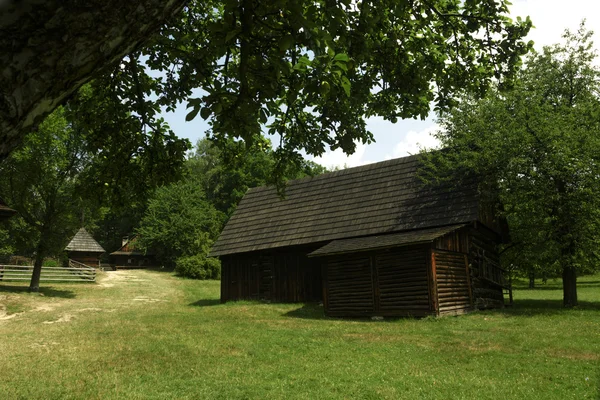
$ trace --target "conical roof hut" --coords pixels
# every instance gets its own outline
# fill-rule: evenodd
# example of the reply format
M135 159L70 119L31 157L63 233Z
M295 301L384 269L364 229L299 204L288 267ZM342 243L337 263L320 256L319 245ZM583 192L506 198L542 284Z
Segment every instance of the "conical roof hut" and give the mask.
M98 267L100 264L100 257L105 251L99 243L82 227L71 240L65 249L67 251L69 259L82 263L91 267Z

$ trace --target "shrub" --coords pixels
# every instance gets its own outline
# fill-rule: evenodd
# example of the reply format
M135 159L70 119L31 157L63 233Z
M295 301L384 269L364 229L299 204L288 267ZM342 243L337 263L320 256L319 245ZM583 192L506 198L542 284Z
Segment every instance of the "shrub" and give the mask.
M14 265L32 266L33 264L33 259L27 257L19 256L12 256L9 261L9 264Z
M207 257L204 255L195 255L193 256L181 257L176 260L176 264L175 271L181 276L194 279L220 279L221 265L219 259Z
M59 261L58 261L54 259L45 259L43 262L42 266L45 267L59 267Z

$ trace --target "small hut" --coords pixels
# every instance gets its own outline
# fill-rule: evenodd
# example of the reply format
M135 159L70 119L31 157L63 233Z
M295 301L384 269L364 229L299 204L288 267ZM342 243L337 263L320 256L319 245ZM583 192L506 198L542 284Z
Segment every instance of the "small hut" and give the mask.
M114 266L117 269L122 269L145 268L156 266L158 265L153 254L148 252L142 252L136 248L137 236L130 237L124 237L122 240L122 246L116 251L110 254L110 264Z
M458 187L450 185L425 186L419 178L420 156L416 155L334 172L288 182L285 200L279 197L274 187L263 187L249 189L211 250L211 255L219 257L222 263L221 302L249 299L290 302L323 301L325 312L331 316L420 316L467 312L474 309L500 307L504 306L504 291L509 289L504 272L500 266L497 245L507 238L506 222L494 214L494 205L481 201L475 183Z
M100 257L105 251L91 235L82 227L76 234L65 248L67 252L69 259L73 260L91 267L98 268L100 265Z
M0 222L8 219L13 216L16 212L16 211L8 207L3 200L3 199L0 198Z

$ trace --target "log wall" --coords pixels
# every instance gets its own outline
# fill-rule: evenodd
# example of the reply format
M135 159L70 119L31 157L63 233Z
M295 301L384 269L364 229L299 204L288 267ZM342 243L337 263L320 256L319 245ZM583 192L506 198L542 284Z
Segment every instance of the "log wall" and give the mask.
M490 271L499 272L495 266L499 258L496 249L497 235L483 226L471 225L458 230L437 239L431 244L406 246L389 249L313 258L305 256L319 246L309 248L299 247L268 251L240 254L222 257L221 301L252 299L282 302L323 301L326 314L332 316L420 316L466 312L474 307L479 309L502 307L504 303L502 287L489 281L484 275Z
M500 283L505 280L501 269L497 247L498 239L498 233L481 224L472 224L435 240L433 244L433 250L444 250L463 253L468 256L469 275L474 308L479 309L497 308L505 306L502 288L499 284L494 284L493 281Z
M394 249L330 256L324 258L323 263L324 285L324 305L326 313L331 316L424 316L434 313L431 302L428 275L428 266L429 248L425 246L408 246Z
M280 302L320 301L322 296L321 273L319 259L309 259L306 255L309 251L299 249L286 251L249 253L222 257L221 284L221 302L240 300L262 300Z
M100 268L100 258L101 254L97 253L83 252L71 251L66 254L68 254L68 258L93 268Z
M435 279L438 315L442 315L452 313L461 313L469 311L473 308L472 293L467 255L463 253L440 250L433 250L433 268L435 272Z

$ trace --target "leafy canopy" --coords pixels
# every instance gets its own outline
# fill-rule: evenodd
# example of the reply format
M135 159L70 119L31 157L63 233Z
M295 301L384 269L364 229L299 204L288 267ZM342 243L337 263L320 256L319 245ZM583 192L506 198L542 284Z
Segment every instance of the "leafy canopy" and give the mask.
M565 43L545 48L542 53L530 55L513 91L506 93L495 91L481 101L466 100L442 121L443 131L437 135L446 150L431 154L434 176L458 180L474 174L480 178L482 194L492 199L500 199L503 209L498 211L508 218L514 245L505 252L508 260L524 271L536 270L546 275L569 273L574 285L575 274L598 269L600 238L600 98L600 71L595 64L596 54L593 50L590 33L583 25L577 33L566 32L564 36ZM576 293L573 298L564 300L566 305L576 305Z
M520 57L532 47L522 40L532 25L530 19L513 21L508 18L508 1L441 0L407 1L386 0L374 2L287 0L264 1L242 0L189 1L180 16L164 26L143 50L132 54L102 78L102 86L111 88L113 94L149 127L159 123L157 110L161 107L172 111L178 102L187 102L190 110L187 120L199 117L210 120L214 142L221 148L227 148L231 139L243 139L251 149L255 139L263 132L273 135L278 145L270 181L281 183L288 164L301 164L302 153L319 156L329 148L341 148L347 153L353 153L357 141L365 143L374 139L365 126L364 118L379 116L392 121L402 118L425 118L433 102L438 110L448 110L457 94L467 92L482 94L494 78L502 83L510 81L520 64Z
M178 258L187 256L206 255L221 229L224 219L224 214L216 210L207 200L200 186L191 181L182 181L164 187L158 188L149 202L147 210L137 231L139 235L138 240L140 248L153 252L166 267L173 268Z

